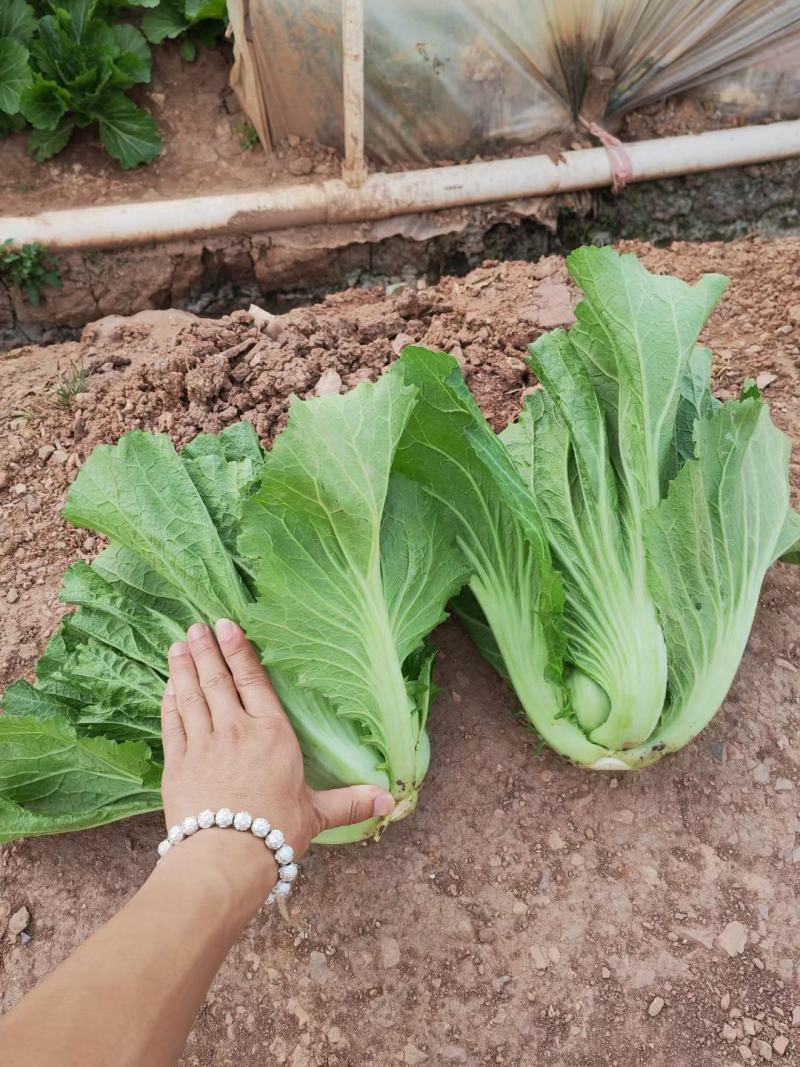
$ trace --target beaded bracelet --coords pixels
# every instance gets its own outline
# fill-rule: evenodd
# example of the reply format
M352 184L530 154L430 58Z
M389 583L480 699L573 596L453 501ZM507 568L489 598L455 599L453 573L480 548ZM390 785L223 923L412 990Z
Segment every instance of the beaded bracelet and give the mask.
M211 809L205 809L196 816L190 815L170 828L167 836L158 846L159 858L163 858L170 849L202 829L217 828L232 828L241 832L249 831L256 837L264 840L265 845L273 852L279 869L279 879L267 898L267 903L272 903L276 898L288 896L299 873L299 867L294 861L294 849L285 842L284 835L280 830L273 828L265 818L254 818L246 811L234 812L227 808L221 808L215 812Z

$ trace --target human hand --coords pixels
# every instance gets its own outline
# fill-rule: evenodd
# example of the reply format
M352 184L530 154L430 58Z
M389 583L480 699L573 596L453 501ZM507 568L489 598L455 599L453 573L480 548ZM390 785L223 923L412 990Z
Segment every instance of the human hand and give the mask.
M216 623L217 640L209 626L198 622L188 629L187 641L174 644L169 653L170 678L162 701L162 730L164 753L162 788L167 828L206 808L248 811L254 817L265 816L273 826L282 830L297 859L305 853L313 837L325 830L389 814L395 806L390 793L373 785L360 785L326 791L312 791L305 783L302 756L295 734L261 663L240 627L224 618ZM233 846L235 838L250 840L250 854L257 856L253 845L260 845L261 862L270 852L250 834L237 834L226 830L217 834L204 831L191 838L190 842L215 836ZM176 852L186 849L187 841Z

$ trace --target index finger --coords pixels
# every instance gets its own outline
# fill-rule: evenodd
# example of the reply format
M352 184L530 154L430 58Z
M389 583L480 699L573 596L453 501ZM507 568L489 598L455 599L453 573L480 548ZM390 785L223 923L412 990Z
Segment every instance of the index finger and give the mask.
M220 648L229 668L245 711L254 718L275 718L286 719L285 712L268 676L255 651L239 626L228 619L221 619L216 622L215 628Z

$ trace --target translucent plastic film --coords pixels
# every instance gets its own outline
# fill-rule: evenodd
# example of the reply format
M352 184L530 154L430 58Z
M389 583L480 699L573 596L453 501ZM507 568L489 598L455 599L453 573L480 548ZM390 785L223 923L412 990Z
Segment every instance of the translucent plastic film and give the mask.
M599 64L614 69L608 112L615 115L682 90L701 86L706 97L734 104L744 115L762 115L778 106L784 115L800 113L800 0L410 0L365 0L366 151L381 163L459 160L533 141L571 125L580 110L590 70ZM257 108L250 92L242 101L256 127L275 141L292 132L338 148L343 139L341 25L341 0L228 0L235 21L247 27L248 47L239 58L261 95ZM737 83L747 87L737 95Z

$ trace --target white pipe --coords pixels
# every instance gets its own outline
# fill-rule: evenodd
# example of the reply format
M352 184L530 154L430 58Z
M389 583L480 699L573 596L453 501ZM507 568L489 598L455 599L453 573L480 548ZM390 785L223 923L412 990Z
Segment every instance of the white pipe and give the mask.
M34 216L0 218L0 239L10 238L15 244L39 242L52 249L107 248L228 233L262 233L306 225L361 222L457 206L505 201L610 185L613 167L605 147L565 152L557 163L548 154L404 172L371 174L361 186L352 189L341 179L276 187L249 192L42 212ZM624 144L630 165L630 182L800 156L800 120Z
M342 20L344 146L344 161L342 169L342 179L351 187L361 186L367 175L365 156L364 91L364 0L343 0Z

